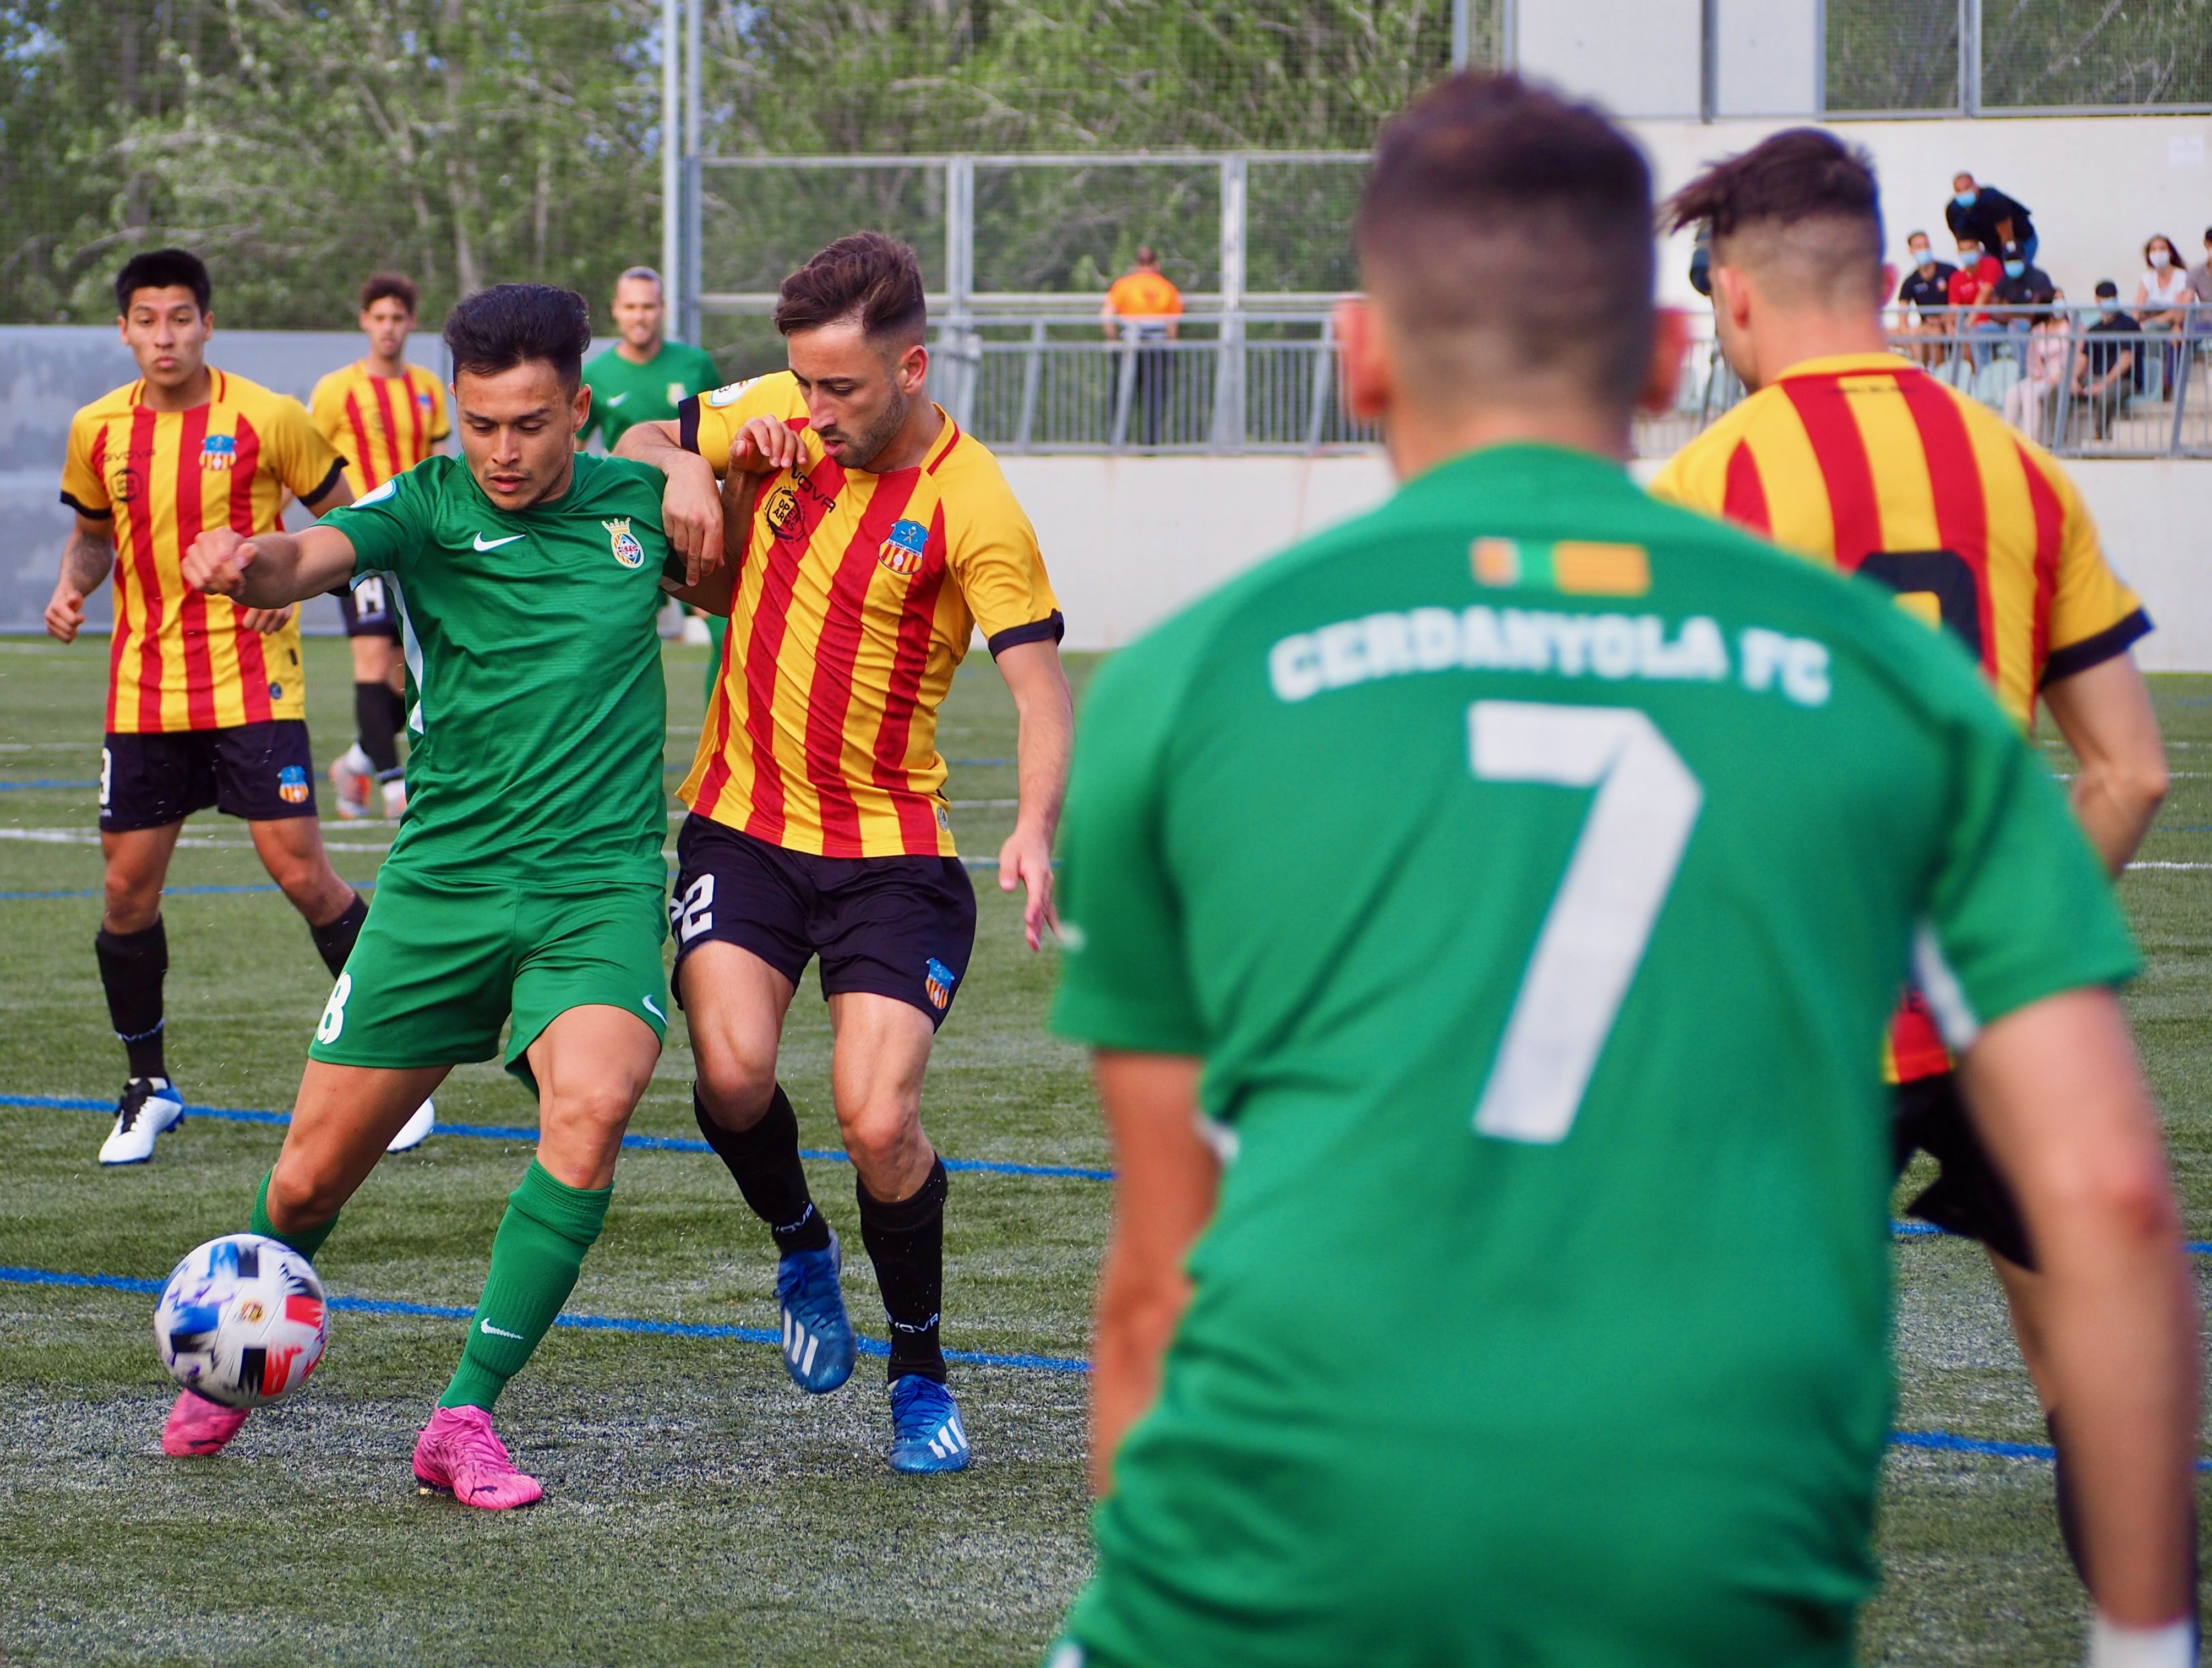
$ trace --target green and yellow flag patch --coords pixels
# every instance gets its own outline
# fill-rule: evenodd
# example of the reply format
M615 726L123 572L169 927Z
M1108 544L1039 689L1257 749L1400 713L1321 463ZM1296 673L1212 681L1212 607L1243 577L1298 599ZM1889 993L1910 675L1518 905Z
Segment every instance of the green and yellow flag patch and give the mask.
M1541 542L1484 536L1472 542L1469 559L1476 583L1490 588L1547 588L1570 594L1641 597L1651 587L1647 549L1637 544L1574 541Z

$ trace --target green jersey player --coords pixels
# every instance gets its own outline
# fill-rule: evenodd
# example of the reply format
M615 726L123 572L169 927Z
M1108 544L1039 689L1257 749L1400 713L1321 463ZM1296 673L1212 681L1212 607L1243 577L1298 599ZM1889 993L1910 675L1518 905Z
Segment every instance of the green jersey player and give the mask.
M1389 505L1257 570L1117 657L1086 701L1062 844L1068 949L1056 1025L1094 1046L1121 1194L1099 1299L1094 1389L1097 1567L1054 1665L1834 1665L1849 1663L1888 1418L1887 1120L1878 1060L1887 1012L1914 959L1965 1055L1971 1101L2051 1272L2052 1358L2087 1425L2079 1483L2100 1624L2124 1647L2186 1638L2194 1411L2193 1306L2158 1132L2111 989L2135 959L2105 879L2055 787L1957 652L1885 598L1641 494L1620 466L1639 388L1671 392L1679 331L1654 331L1649 177L1633 146L1595 113L1506 79L1459 76L1385 130L1358 225L1366 296L1340 316L1348 396L1383 429L1404 488Z
M445 328L465 459L434 457L360 500L349 518L292 536L203 535L185 561L190 583L264 607L375 573L398 604L407 664L411 801L362 934L323 1011L283 1148L254 1205L250 1227L313 1256L398 1126L455 1064L492 1058L511 1017L505 1064L539 1099L539 1152L508 1201L461 1362L414 1453L417 1478L472 1506L500 1510L537 1500L540 1486L514 1467L489 1421L492 1403L554 1321L605 1219L623 1128L657 1061L665 1023L663 749L665 693L654 620L666 590L702 573L672 554L660 526L661 475L635 462L577 455L571 441L591 403L578 378L590 325L581 298L547 285L507 285L480 293L454 308ZM163 1445L172 1454L218 1452L245 1417L185 1392L171 1416Z

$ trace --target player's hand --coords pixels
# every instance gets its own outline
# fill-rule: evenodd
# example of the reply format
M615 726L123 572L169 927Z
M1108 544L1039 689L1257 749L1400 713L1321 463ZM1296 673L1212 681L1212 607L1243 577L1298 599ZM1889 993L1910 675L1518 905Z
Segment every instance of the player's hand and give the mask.
M246 570L258 553L254 543L227 527L202 531L182 558L181 569L185 583L203 592L235 597L243 591Z
M754 474L773 473L794 466L803 458L803 446L798 434L780 418L761 416L747 421L732 444L728 468L743 473Z
M688 587L696 585L721 563L723 521L720 490L711 465L696 454L678 452L659 459L665 476L663 507L663 529L672 545L685 560Z
M58 586L45 611L44 622L48 634L64 644L71 643L82 626L85 617L83 594L64 581Z
M1049 840L1036 832L1018 827L1001 847L999 860L999 883L1002 891L1011 894L1018 884L1027 887L1024 919L1026 943L1033 951L1041 948L1042 929L1048 925L1057 934L1060 925L1054 901L1051 845Z
M263 634L272 633L280 629L291 619L294 610L290 605L271 609L240 608L236 614L237 623L244 628Z

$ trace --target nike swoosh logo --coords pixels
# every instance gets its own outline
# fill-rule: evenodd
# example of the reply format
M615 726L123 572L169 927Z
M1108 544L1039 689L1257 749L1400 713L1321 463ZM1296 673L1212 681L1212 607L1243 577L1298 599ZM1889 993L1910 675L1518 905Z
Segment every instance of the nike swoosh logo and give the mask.
M665 1022L665 1016L649 997L641 998L643 1007L656 1017Z
M609 398L605 402L610 408L617 407L627 400L629 395L626 392Z
M474 548L478 552L487 552L522 538L525 535L513 535L487 542L480 533L474 537Z
M485 1333L520 1340L524 1335L495 1326L486 1319L480 1321L480 1328Z

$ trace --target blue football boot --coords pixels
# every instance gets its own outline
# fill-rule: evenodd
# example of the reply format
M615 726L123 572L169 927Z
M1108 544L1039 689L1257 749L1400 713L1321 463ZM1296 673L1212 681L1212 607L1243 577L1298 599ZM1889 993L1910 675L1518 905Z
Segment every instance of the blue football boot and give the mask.
M967 1469L972 1456L954 1398L945 1384L918 1374L907 1374L892 1380L889 1388L895 1434L888 1461L894 1471L908 1473L957 1471Z
M857 1342L842 1301L840 1277L842 1251L833 1230L826 1249L791 1253L780 1259L776 1288L781 1320L781 1354L789 1375L800 1389L812 1394L824 1394L838 1388L848 1380L854 1366Z

